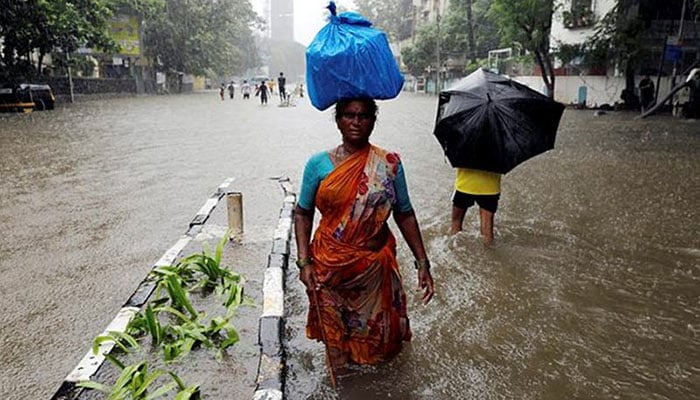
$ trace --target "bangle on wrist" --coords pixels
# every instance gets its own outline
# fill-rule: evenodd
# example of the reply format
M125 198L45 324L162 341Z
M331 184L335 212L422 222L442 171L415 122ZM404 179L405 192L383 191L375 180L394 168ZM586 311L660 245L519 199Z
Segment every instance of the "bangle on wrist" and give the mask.
M312 258L308 257L304 257L296 260L296 265L299 269L303 269L305 266L310 265L314 262L313 261Z
M429 261L426 257L426 259L416 260L414 262L415 269L418 270L422 268L427 269L425 270L430 270L431 266Z

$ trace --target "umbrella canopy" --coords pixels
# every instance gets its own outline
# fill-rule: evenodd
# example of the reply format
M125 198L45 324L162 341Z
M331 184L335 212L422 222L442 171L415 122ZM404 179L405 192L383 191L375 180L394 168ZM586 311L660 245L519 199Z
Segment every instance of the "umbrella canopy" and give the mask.
M528 159L553 148L558 125L564 109L564 105L506 77L483 69L479 69L446 90L440 92L436 122L434 132L452 166L484 170L501 173L507 173L519 164Z

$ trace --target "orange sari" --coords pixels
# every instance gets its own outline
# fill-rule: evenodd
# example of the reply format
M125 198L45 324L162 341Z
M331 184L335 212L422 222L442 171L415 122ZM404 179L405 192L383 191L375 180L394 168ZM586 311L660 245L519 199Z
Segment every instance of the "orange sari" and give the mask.
M320 304L321 322L315 311L314 296L309 295L310 307L307 322L306 333L309 338L320 340L325 336L333 366L340 367L350 362L358 364L374 364L388 359L400 352L402 341L410 341L411 335L406 309L406 300L396 258L396 240L390 231L385 245L374 251L367 248L367 241L378 233L389 217L396 199L393 182L399 165L399 156L369 144L365 149L354 153L338 166L321 182L314 201L322 216L311 243L315 275L322 288L316 295Z

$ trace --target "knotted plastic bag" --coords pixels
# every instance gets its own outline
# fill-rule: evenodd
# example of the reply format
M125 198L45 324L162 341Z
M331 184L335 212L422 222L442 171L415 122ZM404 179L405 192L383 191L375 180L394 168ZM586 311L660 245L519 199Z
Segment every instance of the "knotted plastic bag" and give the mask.
M372 23L356 12L346 12L336 15L335 3L331 1L328 7L331 13L330 20L316 35L306 50L306 73L307 89L312 105L322 111L342 99L365 97L376 99L392 99L400 93L404 80L392 53L385 33L377 29L371 27Z

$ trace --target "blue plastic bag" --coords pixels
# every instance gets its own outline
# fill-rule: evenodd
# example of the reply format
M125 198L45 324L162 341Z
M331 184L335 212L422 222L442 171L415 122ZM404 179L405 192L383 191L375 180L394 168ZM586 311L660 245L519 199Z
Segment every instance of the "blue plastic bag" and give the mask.
M306 53L306 73L307 89L312 105L322 111L342 99L364 97L376 99L392 99L400 93L404 81L392 53L385 33L371 27L372 23L356 12L345 12L336 16L335 4L331 1L328 7L331 12L330 21L317 34L308 47Z

